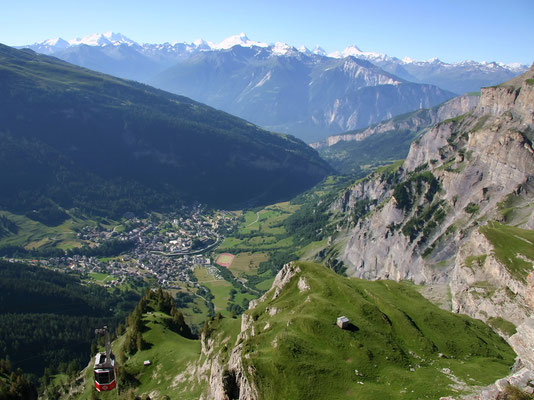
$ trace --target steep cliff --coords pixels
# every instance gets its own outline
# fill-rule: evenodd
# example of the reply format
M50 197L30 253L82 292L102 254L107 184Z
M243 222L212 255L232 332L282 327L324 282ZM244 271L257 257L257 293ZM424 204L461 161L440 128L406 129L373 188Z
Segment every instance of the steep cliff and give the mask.
M482 89L480 102L472 112L437 124L412 145L404 164L378 171L372 176L356 183L334 203L333 210L345 219L332 246L338 249L339 259L345 263L348 275L370 279L409 279L419 283L449 285L454 310L486 321L505 337L511 336L534 312L534 217L534 151L532 146L534 127L534 69L502 85ZM522 340L511 341L513 346Z
M344 211L347 220L341 257L349 266L349 274L369 278L415 279L421 283L450 278L456 255L461 246L468 242L476 228L490 220L506 222L515 217L514 226L532 228L532 188L534 157L532 146L533 115L532 111L534 88L529 82L534 73L532 69L520 79L501 86L483 89L480 103L473 112L438 124L412 145L407 160L396 169L376 172L375 176L358 182L344 194L334 206L337 211ZM359 207L366 202L365 215L354 215Z
M464 114L470 111L477 105L480 97L476 94L466 94L454 98L431 108L422 109L398 116L363 129L338 135L332 135L323 141L310 144L310 146L316 149L333 146L338 143L344 141L361 141L372 135L384 133L392 131L402 131L409 130L415 132L432 125L438 122Z

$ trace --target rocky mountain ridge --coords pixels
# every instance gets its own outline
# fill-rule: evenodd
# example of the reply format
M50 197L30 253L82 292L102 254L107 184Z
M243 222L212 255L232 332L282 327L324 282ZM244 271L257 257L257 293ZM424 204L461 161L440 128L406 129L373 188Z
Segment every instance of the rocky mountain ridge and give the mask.
M343 174L352 174L363 177L365 171L405 158L408 154L412 142L422 135L432 126L438 122L456 117L472 110L478 102L480 96L476 94L469 94L456 97L432 108L426 108L400 115L388 120L363 129L329 137L324 141L313 143L309 145L317 150L322 158L329 162L337 171Z
M497 204L516 191L530 196L531 169L533 153L529 138L532 134L531 98L533 89L531 84L525 83L521 88L506 86L483 89L480 102L472 113L438 124L412 145L410 152L402 167L387 177L381 176L358 183L334 206L338 210L348 211L369 192L369 199L379 199L385 196L388 200L376 211L362 221L352 222L357 225L377 223L380 216L384 219L379 231L371 229L372 237L381 242L407 241L404 245L412 249L405 260L388 263L399 274L396 279L418 276L417 281L432 281L431 274L425 279L423 269L415 267L424 265L422 253L432 244L431 237L423 243L418 231L411 239L390 224L398 224L413 215L414 207L428 205L436 194L448 203L445 207L449 212L441 229L445 229L460 217L468 217L468 226L476 221L471 214L463 209L471 202L479 206L478 214L483 215L496 209ZM368 255L354 250L353 246L347 244L345 260L351 265L351 274L360 275L369 268ZM444 256L438 256L442 245L433 249L432 261L441 262ZM356 236L350 235L352 243L360 243ZM402 186L395 191L394 182L402 182ZM418 191L412 191L412 181L419 186ZM531 70L522 79L526 82L532 74ZM380 194L368 187L381 187ZM357 227L353 232L364 232L363 227ZM402 265L412 266L401 273ZM432 234L432 239L440 236ZM426 198L419 198L426 193Z
M315 55L293 54L285 56L274 56L265 48L248 48L236 46L228 50L202 52L166 70L149 81L152 85L177 93L181 93L249 120L274 131L291 132L307 141L324 136L326 132L339 132L363 127L398 114L422 107L429 107L451 98L452 94L430 85L413 84L384 71L368 62L351 57L344 59L332 59Z

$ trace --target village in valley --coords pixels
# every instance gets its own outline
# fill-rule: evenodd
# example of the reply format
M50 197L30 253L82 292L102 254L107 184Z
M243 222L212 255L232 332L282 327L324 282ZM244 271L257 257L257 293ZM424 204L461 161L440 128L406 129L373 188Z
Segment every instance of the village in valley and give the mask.
M234 213L222 211L208 211L200 205L192 207L183 207L179 212L164 214L152 214L146 218L140 218L130 213L125 214L122 223L114 226L107 226L99 224L85 226L76 235L79 241L90 248L97 248L106 244L123 242L128 245L128 250L117 256L109 257L82 255L71 255L33 260L33 263L42 266L74 271L87 275L109 287L122 285L128 280L151 280L161 287L169 289L179 288L180 284L187 283L197 286L193 274L193 269L198 266L206 266L214 276L218 271L212 267L210 252L216 249L224 240L225 235L232 231L238 223L238 216Z

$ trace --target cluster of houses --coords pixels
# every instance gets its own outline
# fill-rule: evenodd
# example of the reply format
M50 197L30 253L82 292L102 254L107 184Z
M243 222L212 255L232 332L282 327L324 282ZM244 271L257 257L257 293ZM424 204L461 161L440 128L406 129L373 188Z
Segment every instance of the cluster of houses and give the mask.
M199 206L181 211L180 215L162 215L157 219L141 220L130 214L128 221L111 229L107 229L101 226L85 226L76 236L92 247L97 246L109 240L121 240L133 242L135 246L126 253L116 257L102 258L75 255L70 257L58 257L45 260L35 260L35 263L87 273L95 272L108 274L112 279L107 279L105 285L110 286L120 285L129 277L142 277L150 276L156 278L159 285L168 288L176 287L177 282L191 282L191 272L196 265L211 266L211 259L204 255L205 250L212 248L222 241L225 233L233 229L237 223L237 218L233 213L219 212L206 212Z

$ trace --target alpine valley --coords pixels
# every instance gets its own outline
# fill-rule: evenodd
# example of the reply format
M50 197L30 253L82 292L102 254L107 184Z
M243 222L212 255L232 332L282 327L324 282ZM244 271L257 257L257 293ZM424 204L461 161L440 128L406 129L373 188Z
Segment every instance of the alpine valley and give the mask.
M418 62L359 50L354 46L335 53L250 41L243 33L217 44L201 41L191 43L139 44L119 34L108 33L69 41L53 39L21 49L0 46L0 399L182 399L225 400L374 399L505 400L534 399L534 67L474 62L447 64L437 60ZM117 387L112 391L95 391L95 354L106 345L92 333L106 325L110 331Z

